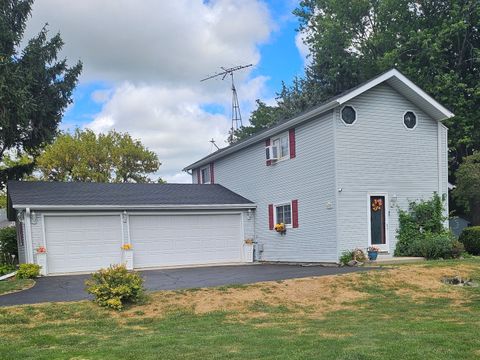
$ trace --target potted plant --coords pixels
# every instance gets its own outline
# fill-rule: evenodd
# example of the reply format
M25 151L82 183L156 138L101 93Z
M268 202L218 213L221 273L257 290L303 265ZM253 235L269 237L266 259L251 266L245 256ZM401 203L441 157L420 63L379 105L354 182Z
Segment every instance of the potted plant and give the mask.
M275 223L274 230L276 231L282 235L285 235L286 233L286 227L284 223L277 223L276 225Z
M373 245L369 247L368 247L367 251L368 255L368 259L372 261L374 261L377 259L378 253L380 250L381 249L377 246Z

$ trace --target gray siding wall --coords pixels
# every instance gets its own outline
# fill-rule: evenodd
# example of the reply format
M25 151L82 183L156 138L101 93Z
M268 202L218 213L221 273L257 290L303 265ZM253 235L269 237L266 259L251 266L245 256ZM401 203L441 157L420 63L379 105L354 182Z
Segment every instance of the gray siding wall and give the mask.
M389 250L392 254L395 248L398 217L396 206L391 202L393 195L397 196L397 203L400 208L406 209L410 200L431 198L433 192L447 194L447 165L446 128L439 124L388 85L382 84L353 99L348 103L357 110L357 120L353 126L345 126L340 117L340 107L335 112L335 121L337 177L337 186L343 190L338 195L338 220L339 252L357 247L362 248L369 246L368 231L369 224L368 213L368 193L383 192L387 193L390 200L388 234ZM410 110L417 114L417 127L413 130L406 129L403 124L403 114Z
M224 186L256 203L257 207L255 219L255 240L264 247L260 260L273 261L324 262L337 260L335 200L334 143L333 132L333 115L331 111L318 118L295 128L296 148L296 158L280 161L270 166L266 166L265 155L265 141L254 144L238 152L216 161L214 165L215 182ZM287 234L283 236L269 229L268 214L268 205L290 201L298 198L299 227L288 229Z

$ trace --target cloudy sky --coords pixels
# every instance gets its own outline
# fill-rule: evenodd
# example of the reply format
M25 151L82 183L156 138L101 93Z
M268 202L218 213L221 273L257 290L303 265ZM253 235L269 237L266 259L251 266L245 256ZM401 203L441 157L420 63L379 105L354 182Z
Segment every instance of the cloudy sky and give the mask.
M190 177L181 171L183 167L213 151L210 139L214 138L219 146L224 146L228 130L231 125L230 114L231 95L229 82L218 79L200 83L201 78L219 71L221 66L227 67L252 63L254 67L238 72L236 79L243 119L246 123L257 97L268 103L273 102L282 80L289 83L295 75L302 74L306 51L296 31L298 21L291 13L297 2L290 0L177 0L173 1L153 0L36 0L26 34L26 38L36 34L46 22L52 34L60 31L65 44L62 54L72 63L80 59L85 67L74 95L74 103L65 114L61 129L90 128L100 133L113 129L131 134L157 153L162 165L157 175L170 182L190 182Z

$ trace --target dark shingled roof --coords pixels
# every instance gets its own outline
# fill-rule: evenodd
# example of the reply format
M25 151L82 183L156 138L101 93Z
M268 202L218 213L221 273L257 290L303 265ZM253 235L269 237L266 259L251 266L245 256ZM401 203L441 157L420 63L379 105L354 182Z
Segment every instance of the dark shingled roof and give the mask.
M214 184L147 184L123 183L53 182L9 181L7 185L10 206L26 205L89 206L137 206L194 205L253 204L252 202L220 185Z

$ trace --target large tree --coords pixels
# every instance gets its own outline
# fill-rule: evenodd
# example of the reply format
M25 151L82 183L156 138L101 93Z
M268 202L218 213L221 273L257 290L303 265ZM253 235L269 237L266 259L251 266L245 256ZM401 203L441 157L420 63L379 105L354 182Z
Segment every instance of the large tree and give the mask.
M143 146L141 142L132 138L128 133L120 133L112 131L106 134L96 134L88 129L82 131L78 129L72 134L65 133L58 136L54 143L46 147L44 151L37 159L37 168L43 180L66 181L111 182L152 182L148 175L157 171L160 165L157 155Z
M462 163L457 171L456 176L457 182L456 187L453 193L456 201L463 205L467 213L471 215L472 224L476 226L480 226L480 151L474 154L466 157L463 163Z
M294 12L300 20L300 29L303 33L311 54L311 62L304 78L295 80L291 87L284 87L279 94L278 110L273 110L267 113L260 106L251 117L264 117L262 123L267 123L273 119L271 114L291 116L344 91L392 67L396 67L457 115L448 122L453 171L464 158L480 148L480 2L476 0L422 0L418 1L396 0L304 0ZM252 129L246 129L239 137L248 136Z
M46 26L40 30L39 34L28 41L25 46L21 48L26 23L31 13L33 0L0 0L0 7L0 190L4 185L6 180L19 178L33 169L33 161L26 163L22 161L5 162L5 156L21 158L28 156L33 159L37 156L43 147L54 140L64 111L72 101L71 97L83 65L79 62L70 68L65 60L58 60L58 55L63 45L60 33L49 38Z

